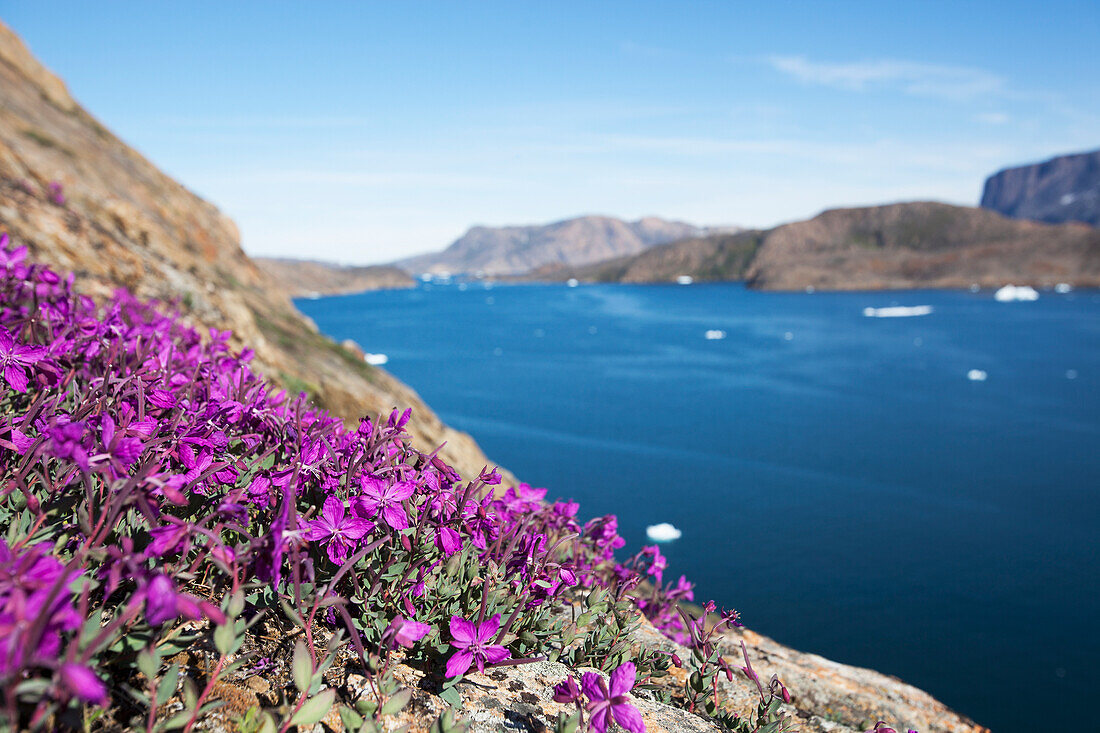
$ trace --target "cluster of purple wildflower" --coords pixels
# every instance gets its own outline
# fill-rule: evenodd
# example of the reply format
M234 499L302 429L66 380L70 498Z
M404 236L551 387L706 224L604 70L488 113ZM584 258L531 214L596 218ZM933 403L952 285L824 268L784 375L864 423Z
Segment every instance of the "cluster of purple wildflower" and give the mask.
M0 532L0 687L8 720L40 720L67 705L116 701L128 676L134 676L132 644L141 639L152 650L186 621L224 624L287 604L302 609L314 598L309 620L343 630L360 651L365 644L400 646L454 678L476 667L537 655L549 636L552 610L598 586L622 596L649 577L653 590L637 594L640 608L660 628L678 640L691 640L675 602L693 598L684 578L663 586L664 558L652 547L619 564L614 553L624 545L613 515L581 523L573 502L547 502L544 488L502 487L495 469L466 482L439 457L412 449L405 432L409 411L351 427L270 385L250 369L251 351L233 351L228 332L211 331L205 338L160 307L120 291L102 306L74 292L72 280L34 263L4 235L0 239Z

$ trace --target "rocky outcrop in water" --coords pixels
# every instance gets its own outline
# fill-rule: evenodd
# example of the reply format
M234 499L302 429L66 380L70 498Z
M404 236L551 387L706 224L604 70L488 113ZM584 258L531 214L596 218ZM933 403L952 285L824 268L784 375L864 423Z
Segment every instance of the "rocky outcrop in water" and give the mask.
M989 177L985 183L980 205L1010 217L1051 223L1080 222L1100 227L1100 150L1056 157L1043 162L1005 169Z

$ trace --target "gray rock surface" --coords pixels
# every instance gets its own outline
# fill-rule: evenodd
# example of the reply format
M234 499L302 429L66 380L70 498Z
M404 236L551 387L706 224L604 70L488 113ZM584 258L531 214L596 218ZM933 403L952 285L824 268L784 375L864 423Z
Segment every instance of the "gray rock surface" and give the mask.
M980 206L1014 218L1028 219L1050 223L1079 222L1100 226L1100 150L1056 157L1044 162L1004 169L986 179Z

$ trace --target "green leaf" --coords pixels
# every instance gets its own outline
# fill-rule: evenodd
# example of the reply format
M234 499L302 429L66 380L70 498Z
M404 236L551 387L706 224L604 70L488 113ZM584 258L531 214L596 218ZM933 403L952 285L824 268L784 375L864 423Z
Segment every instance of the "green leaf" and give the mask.
M183 697L185 705L185 709L192 710L196 707L198 695L194 682L189 678L185 678L183 684Z
M439 697L446 702L452 707L459 709L461 708L463 703L462 697L456 687L451 687L445 688L439 693Z
M307 647L303 640L299 639L296 643L293 655L292 668L293 679L296 687L300 692L307 692L311 684L313 673L312 661Z
M45 699L47 692L51 685L50 680L44 679L32 679L21 682L15 689L16 695L25 701L37 701Z
M180 669L178 664L171 665L158 685L156 696L156 703L158 707L167 703L171 696L175 693Z
M243 591L239 589L229 597L226 609L227 615L236 618L244 611L245 600Z
M304 629L306 624L300 613L292 607L286 599L280 597L279 600L281 607L284 612L290 620L300 627Z
M144 650L137 656L137 665L139 670L143 675L150 680L155 679L160 666L160 659L155 646Z
M265 712L262 715L262 721L258 733L277 733L278 728L274 719L269 713Z
M320 721L330 710L335 698L335 689L328 688L306 702L291 719L290 725L306 726L312 725Z
M225 624L221 625L216 628L213 636L216 649L224 656L230 655L241 645L237 642L238 638L235 632L232 622L228 622Z
M364 719L359 714L349 707L345 705L341 705L339 709L339 714L344 727L350 731L357 731L362 727Z
M412 690L408 689L404 689L390 697L382 707L381 712L382 715L393 715L405 708L412 696Z

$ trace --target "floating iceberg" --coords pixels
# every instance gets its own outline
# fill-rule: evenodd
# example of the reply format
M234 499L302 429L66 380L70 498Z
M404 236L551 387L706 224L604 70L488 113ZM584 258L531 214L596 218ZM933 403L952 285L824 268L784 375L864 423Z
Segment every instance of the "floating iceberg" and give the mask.
M1034 301L1038 299L1039 295L1037 291L1031 286L1017 286L1010 284L1004 286L996 291L994 295L995 300L1000 302L1023 301Z
M867 307L863 309L864 316L869 317L887 318L896 317L910 317L927 315L933 312L933 308L929 305L921 305L917 306L895 306L879 308Z
M571 278L567 280L567 286L571 288L575 288L579 285L579 281L575 278Z
M682 531L678 529L669 523L661 523L656 525L647 526L646 533L648 539L655 542L670 542L679 539L682 535Z
M971 381L986 381L988 375L986 371L977 369L970 369L967 374L967 378Z
M723 330L715 329L705 331L705 339L710 340L720 340L726 338L727 333Z
M1062 294L1070 293L1073 289L1071 285L1067 283L1059 283L1055 285L1054 289L1057 293Z
M364 359L368 364L376 366L385 365L388 361L388 355L381 353L364 353Z
M691 285L693 282L693 277L688 275L681 275L676 278L677 284L684 285Z

